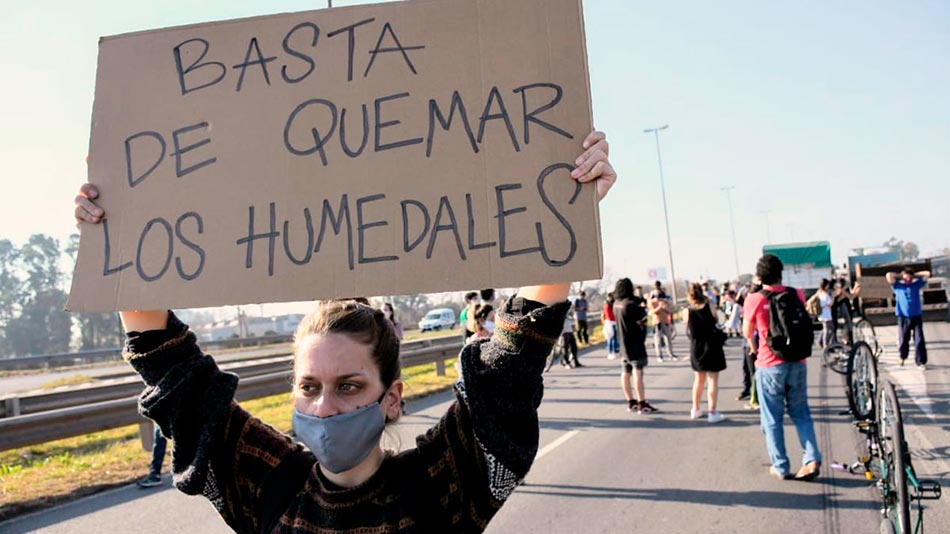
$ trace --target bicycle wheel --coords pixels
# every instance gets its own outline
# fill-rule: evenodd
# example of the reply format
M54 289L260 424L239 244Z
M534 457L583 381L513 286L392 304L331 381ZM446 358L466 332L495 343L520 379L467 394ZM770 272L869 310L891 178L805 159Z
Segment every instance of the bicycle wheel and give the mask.
M824 364L827 368L842 375L846 374L849 356L848 348L844 345L839 343L828 347L822 352Z
M885 381L880 390L878 427L880 438L880 450L881 460L884 464L885 478L885 505L886 515L883 521L891 524L895 532L906 534L912 532L910 513L910 504L906 469L909 464L909 453L904 436L901 412L894 385L889 381Z
M878 378L876 361L869 345L864 342L858 342L852 348L849 355L847 369L847 383L849 406L854 417L859 421L874 420Z
M866 318L862 318L856 322L853 329L854 343L861 341L867 343L872 350L872 353L876 355L878 354L879 347L874 327Z

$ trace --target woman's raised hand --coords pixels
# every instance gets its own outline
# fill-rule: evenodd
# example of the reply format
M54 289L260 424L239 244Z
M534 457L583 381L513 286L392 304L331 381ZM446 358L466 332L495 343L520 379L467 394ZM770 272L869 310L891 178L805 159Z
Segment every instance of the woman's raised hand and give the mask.
M95 224L101 222L104 212L94 201L99 196L98 189L92 184L86 183L81 186L79 193L75 198L75 216L77 223L86 222Z
M598 131L592 131L585 139L583 143L584 152L575 160L576 167L570 175L580 183L594 182L599 200L604 198L617 179L616 173L609 161L609 147L605 133Z

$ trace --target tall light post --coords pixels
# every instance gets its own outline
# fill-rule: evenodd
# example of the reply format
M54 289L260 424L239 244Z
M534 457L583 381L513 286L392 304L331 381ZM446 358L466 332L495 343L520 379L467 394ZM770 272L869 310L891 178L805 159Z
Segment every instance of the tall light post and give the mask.
M762 210L761 212L765 217L767 237L767 244L771 244L770 229L770 224L769 215L772 210Z
M662 163L659 138L659 131L667 129L669 125L665 125L655 128L645 129L644 133L653 133L656 141L658 164L660 181L666 232L666 236L668 247L669 263L672 281L672 294L674 305L677 303L676 281L670 233L668 214L665 190L665 186Z
M736 186L721 187L721 190L726 193L729 210L730 223L736 271L736 279L738 283L741 274L738 256L733 211L731 199L731 192Z

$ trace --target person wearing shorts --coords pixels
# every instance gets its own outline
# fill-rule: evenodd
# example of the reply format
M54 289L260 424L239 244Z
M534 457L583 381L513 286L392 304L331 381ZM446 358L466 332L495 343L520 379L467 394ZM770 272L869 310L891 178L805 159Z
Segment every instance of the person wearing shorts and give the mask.
M614 313L617 324L617 336L619 341L622 370L621 381L622 390L628 404L628 411L636 411L642 414L658 411L646 400L643 376L643 369L647 366L648 360L645 343L646 337L646 312L642 298L634 295L632 282L626 277L617 282L613 294L615 299L614 306ZM631 375L634 380L631 389Z

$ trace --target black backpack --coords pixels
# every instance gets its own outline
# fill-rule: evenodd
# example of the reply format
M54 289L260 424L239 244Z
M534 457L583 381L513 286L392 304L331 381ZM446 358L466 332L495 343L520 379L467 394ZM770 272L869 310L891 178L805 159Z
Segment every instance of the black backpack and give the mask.
M803 360L811 355L814 338L813 323L798 295L796 290L792 288L787 288L783 291L778 293L766 290L761 291L768 300L770 305L769 320L769 329L767 344L776 357L787 362L795 362Z

